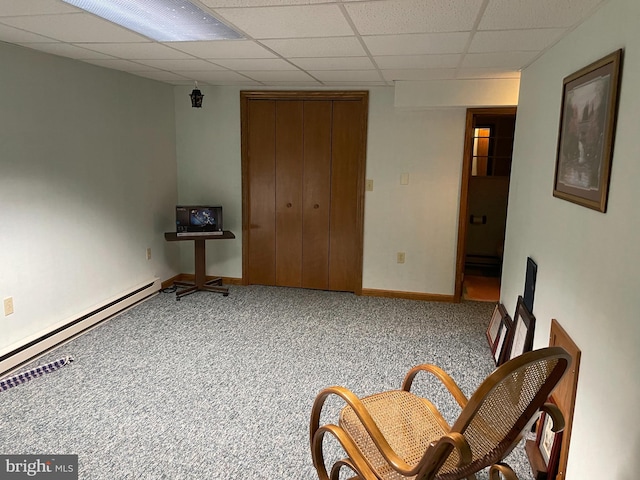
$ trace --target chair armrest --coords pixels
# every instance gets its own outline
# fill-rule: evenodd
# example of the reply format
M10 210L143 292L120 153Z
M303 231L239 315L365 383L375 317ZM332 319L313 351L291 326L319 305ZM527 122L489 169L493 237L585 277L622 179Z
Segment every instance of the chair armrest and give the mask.
M468 401L467 397L464 394L453 379L443 370L435 365L427 364L422 364L411 369L407 374L402 384L402 389L409 392L415 377L419 372L424 371L432 374L439 379L452 395L462 409L465 407Z
M546 413L550 416L553 422L552 431L555 433L562 431L565 427L565 423L564 416L560 410L555 404L550 403L546 403L539 409Z
M471 449L464 435L457 432L452 432L431 443L418 463L418 478L432 478L447 459L453 447L458 452L458 467L463 467L472 461L472 454ZM467 478L475 478L475 476L471 476Z

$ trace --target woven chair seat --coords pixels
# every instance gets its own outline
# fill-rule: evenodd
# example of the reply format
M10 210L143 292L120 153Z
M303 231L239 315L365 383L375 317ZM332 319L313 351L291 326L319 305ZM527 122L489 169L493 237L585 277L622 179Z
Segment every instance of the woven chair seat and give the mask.
M412 393L400 390L393 390L365 397L361 399L377 425L394 451L410 465L414 466L421 459L431 442L437 440L449 432L450 427L431 402L416 396ZM363 455L368 461L373 469L385 480L401 480L416 477L405 477L394 470L381 455L352 408L348 406L341 410L339 425L355 442ZM457 452L453 451L443 468L443 472L449 465L453 468L458 460Z
M436 365L423 364L413 367L406 375L399 390L393 390L359 398L347 388L339 386L325 388L317 395L311 412L310 431L310 443L313 461L320 480L339 480L344 470L351 470L359 480L449 480L474 479L477 472L488 467L490 479L517 478L512 469L504 463L504 459L518 442L540 408L551 415L554 427L562 428L564 423L559 409L546 401L568 367L572 357L560 347L550 347L525 353L505 363L486 378L471 397L467 398L451 377ZM414 379L418 373L436 376L462 409L454 424L449 425L431 402L410 392ZM324 435L329 435L339 442L347 456L333 463L328 473L323 452ZM320 425L325 399L338 395L346 404L337 420Z

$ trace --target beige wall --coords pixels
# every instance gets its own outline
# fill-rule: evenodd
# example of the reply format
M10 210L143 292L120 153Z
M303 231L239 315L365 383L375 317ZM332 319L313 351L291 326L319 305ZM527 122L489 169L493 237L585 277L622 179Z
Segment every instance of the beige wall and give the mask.
M172 228L176 194L175 128L173 110L173 87L156 82L23 48L0 43L0 240L0 298L13 297L15 313L6 317L0 313L0 353L31 336L41 334L49 328L155 277L168 278L176 273L177 255L167 255L163 232ZM152 248L152 260L145 259L147 247Z
M454 284L458 205L464 135L465 108L409 110L394 107L394 88L370 88L366 177L374 181L374 191L366 192L365 206L363 288L453 295ZM241 220L241 173L239 87L200 87L205 96L202 110L191 109L188 96L190 87L176 87L175 101L178 160L178 189L180 203L221 203L224 207L224 225L236 234L237 241L209 242L207 253L208 272L240 279L242 273ZM189 246L175 246L182 249L182 267L185 272L193 272L193 254ZM406 253L406 264L396 264L396 254L399 250ZM400 175L409 173L409 185L400 185Z
M511 182L501 298L510 311L514 310L517 297L523 290L526 258L530 255L538 264L537 286L534 310L537 320L535 347L547 346L551 318L557 318L582 350L582 357L567 480L599 479L628 480L636 478L640 467L640 414L638 408L640 397L640 274L640 216L637 209L640 204L640 149L638 139L640 120L640 95L636 92L640 81L640 3L636 0L613 0L522 73ZM604 214L553 197L552 193L563 78L618 48L625 49L615 149L612 167L608 211Z

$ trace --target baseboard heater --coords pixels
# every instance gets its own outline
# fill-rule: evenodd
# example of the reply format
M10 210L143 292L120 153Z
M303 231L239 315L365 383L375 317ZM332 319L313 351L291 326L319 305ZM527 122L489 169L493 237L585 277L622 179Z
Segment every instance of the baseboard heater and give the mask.
M123 311L157 293L161 287L160 279L156 278L145 283L140 284L81 313L76 317L59 322L46 331L41 332L20 342L20 344L15 344L0 352L0 378L20 366L78 335L99 323Z

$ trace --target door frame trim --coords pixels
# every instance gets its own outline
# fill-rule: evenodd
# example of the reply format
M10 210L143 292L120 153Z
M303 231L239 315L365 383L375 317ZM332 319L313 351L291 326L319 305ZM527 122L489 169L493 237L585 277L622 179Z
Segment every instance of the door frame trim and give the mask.
M462 292L464 276L464 267L466 247L466 242L468 210L468 193L472 164L471 160L473 144L474 117L478 115L516 115L517 107L498 107L492 108L488 107L486 108L468 108L466 112L465 135L462 168L460 198L460 205L458 223L458 230L454 298L454 302L460 302L462 298Z
M358 161L356 212L357 223L356 228L357 251L354 294L362 296L363 260L365 183L369 92L357 90L351 91L265 91L240 91L241 129L241 165L242 187L242 285L248 285L248 279L249 261L248 257L250 233L249 210L248 163L248 141L246 134L248 127L248 103L252 100L349 100L362 102L364 107L362 123L363 131L361 137L360 153Z

